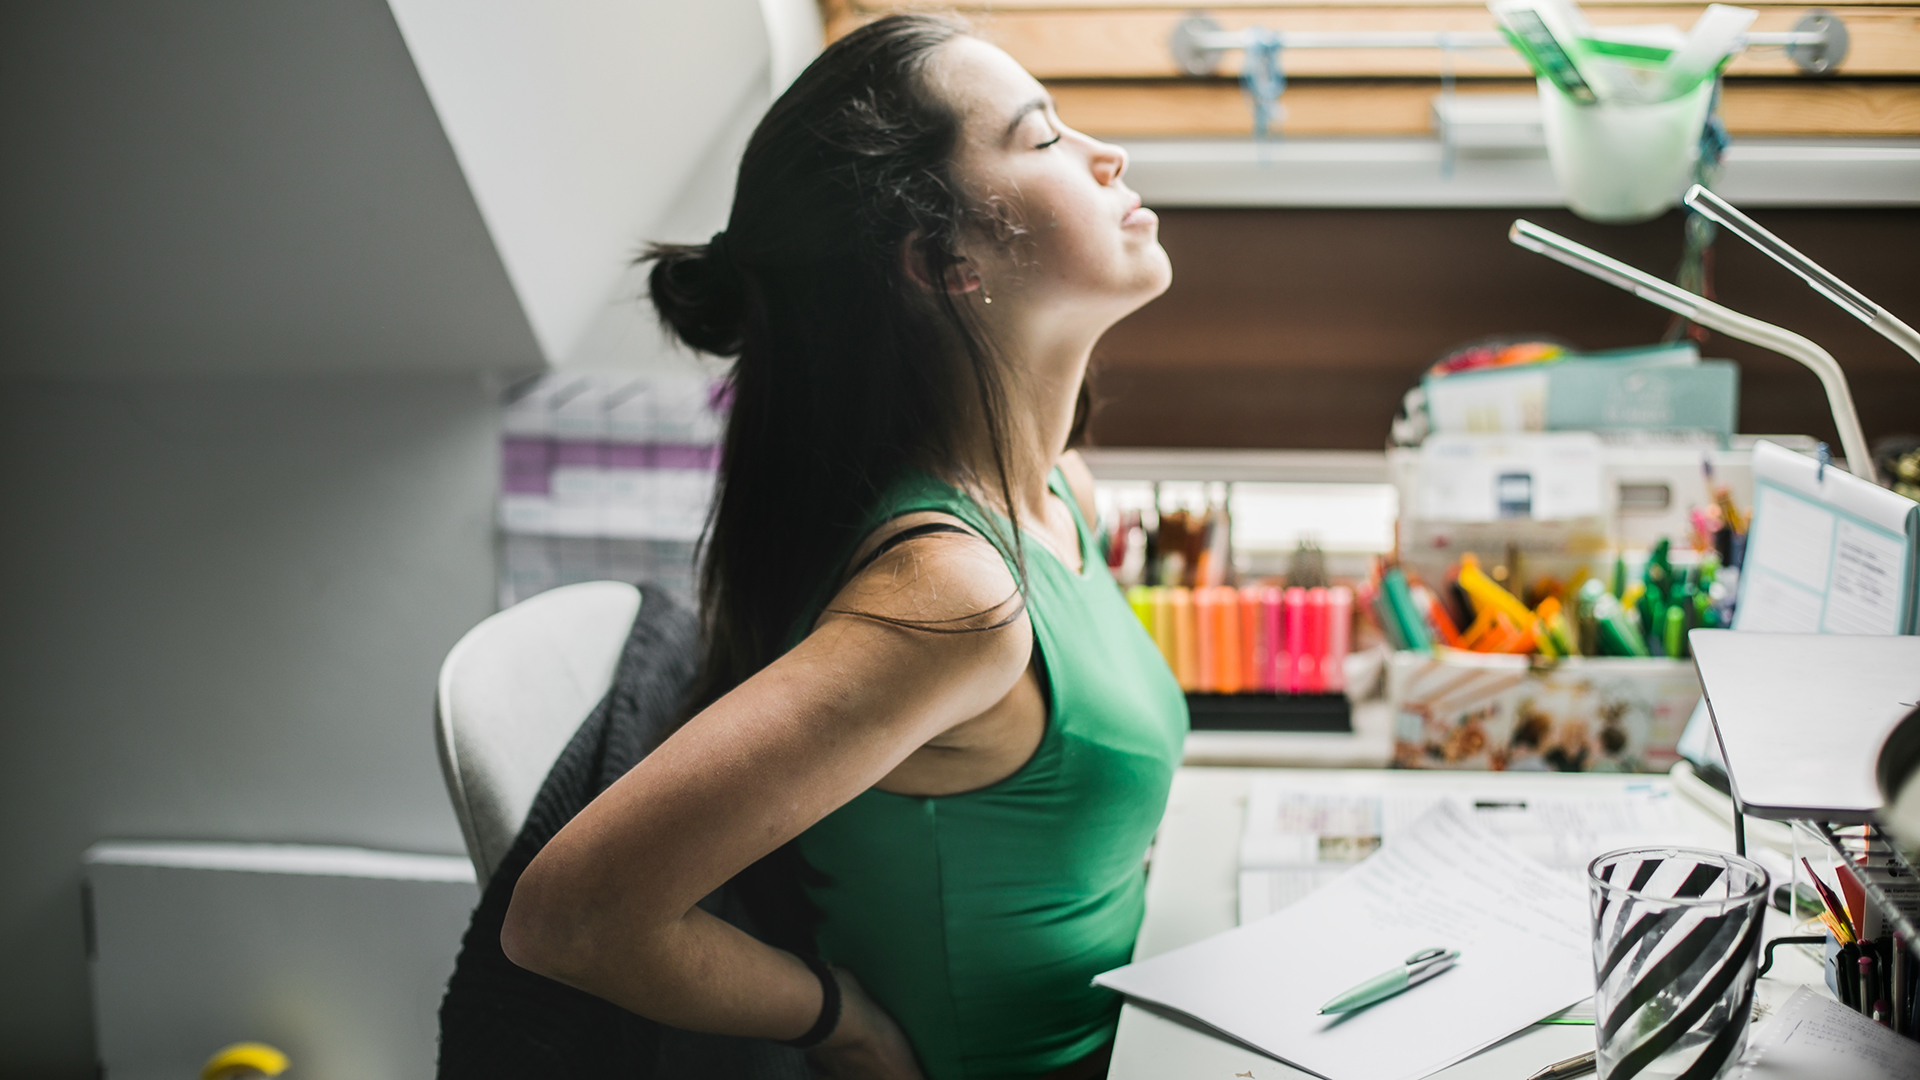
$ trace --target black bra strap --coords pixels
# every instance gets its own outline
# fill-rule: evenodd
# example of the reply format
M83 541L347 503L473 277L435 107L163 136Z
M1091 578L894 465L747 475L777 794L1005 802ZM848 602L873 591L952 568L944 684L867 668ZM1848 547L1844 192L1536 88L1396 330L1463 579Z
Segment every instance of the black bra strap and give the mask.
M848 580L857 576L891 550L911 540L934 534L957 534L976 536L972 531L948 522L935 521L905 528L889 536L858 562L847 575Z

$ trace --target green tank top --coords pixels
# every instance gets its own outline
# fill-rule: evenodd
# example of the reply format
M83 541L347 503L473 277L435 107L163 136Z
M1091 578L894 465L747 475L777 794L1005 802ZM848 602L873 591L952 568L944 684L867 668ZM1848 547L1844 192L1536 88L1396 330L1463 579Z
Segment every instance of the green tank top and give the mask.
M1090 983L1094 975L1128 963L1143 915L1146 851L1161 819L1188 725L1186 701L1165 662L1124 601L1062 476L1056 471L1049 484L1072 511L1084 569L1076 574L1040 542L1026 542L1027 604L1050 706L1044 735L1032 758L1010 777L979 790L939 797L902 796L870 788L800 835L801 851L828 882L809 891L825 916L817 940L822 956L852 971L906 1031L930 1080L973 1080L1043 1074L1085 1056L1113 1037L1121 1000ZM951 487L921 475L902 484L876 509L870 527L918 510L949 513L998 545L1006 523Z

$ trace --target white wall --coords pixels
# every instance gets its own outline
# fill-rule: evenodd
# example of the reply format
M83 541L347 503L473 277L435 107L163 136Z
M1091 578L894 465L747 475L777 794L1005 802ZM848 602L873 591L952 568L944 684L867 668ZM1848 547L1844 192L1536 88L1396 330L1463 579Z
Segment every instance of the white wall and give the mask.
M630 258L643 245L634 242L625 265L591 313L592 319L577 342L557 363L562 368L632 370L670 375L717 374L725 370L725 362L698 354L670 340L646 298L648 265L634 265ZM755 126L771 101L764 84L753 84L743 91L713 142L692 164L684 183L644 235L645 240L702 244L727 224L740 158Z
M0 379L0 563L7 578L0 640L0 840L0 1075L91 1077L93 1058L79 900L80 853L100 838L307 841L460 855L463 846L438 774L430 727L434 674L447 648L491 609L494 566L491 521L497 464L495 392L479 376L212 377L96 382Z

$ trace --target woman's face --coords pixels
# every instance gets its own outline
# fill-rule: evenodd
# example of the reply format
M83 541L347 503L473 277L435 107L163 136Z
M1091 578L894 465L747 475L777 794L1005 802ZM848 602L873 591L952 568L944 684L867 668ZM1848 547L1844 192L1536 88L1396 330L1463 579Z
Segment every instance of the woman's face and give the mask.
M1172 281L1170 263L1157 238L1158 219L1121 180L1127 161L1123 150L1070 129L1061 122L1045 89L1005 52L976 38L960 37L943 48L929 71L932 84L963 118L954 171L971 199L990 219L967 232L960 251L994 303L981 313L994 319L1020 319L1063 335L1095 334L1164 291ZM995 228L995 218L1013 228Z

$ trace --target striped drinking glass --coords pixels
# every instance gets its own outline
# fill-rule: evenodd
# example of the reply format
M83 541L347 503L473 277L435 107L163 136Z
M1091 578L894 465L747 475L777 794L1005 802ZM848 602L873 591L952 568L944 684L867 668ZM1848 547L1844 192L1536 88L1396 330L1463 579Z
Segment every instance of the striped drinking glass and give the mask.
M1744 1048L1751 1019L1756 968L1762 942L1767 875L1756 863L1730 854L1690 848L1652 847L1608 852L1588 865L1588 878L1594 931L1595 1001L1598 1073L1600 1080L1714 1080L1728 1073Z

